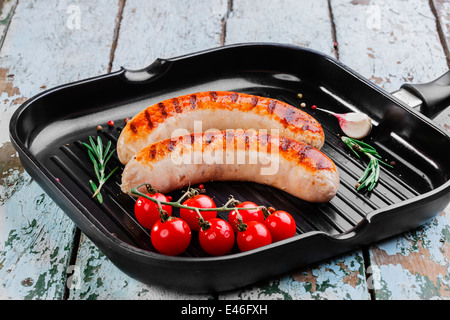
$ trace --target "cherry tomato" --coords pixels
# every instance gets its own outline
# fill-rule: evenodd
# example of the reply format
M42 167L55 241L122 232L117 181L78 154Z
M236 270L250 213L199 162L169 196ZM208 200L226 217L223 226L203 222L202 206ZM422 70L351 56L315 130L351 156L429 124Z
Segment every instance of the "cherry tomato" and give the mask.
M296 232L296 225L295 221L292 216L288 213L284 211L275 211L268 216L265 220L264 223L271 233L273 242L274 242L289 238L294 236Z
M237 236L236 241L240 250L243 252L258 248L272 243L272 238L269 230L263 223L256 221L251 221L245 224L247 225L245 230L238 232Z
M169 217L166 221L158 220L153 226L151 230L151 240L152 244L158 252L166 255L173 256L183 253L189 246L191 239L191 231L186 222L179 218L173 217Z
M214 202L210 197L206 195L202 194L195 196L186 200L181 204L192 207L201 208L216 208L216 204ZM186 221L190 228L195 231L199 231L200 229L199 221L199 217L196 211L180 208L180 218ZM217 211L201 211L200 213L204 221L208 221L208 220L217 216Z
M144 228L151 229L155 222L161 218L159 213L158 206L159 205L142 196L137 199L134 209L135 215L137 220ZM147 194L147 196L160 201L164 201L169 202L169 198L164 195L160 193L155 193L153 194ZM167 212L170 217L172 213L172 206L161 204L161 208Z
M234 210L229 213L228 221L236 234L238 231L237 224L238 220L238 216L237 211L238 211L242 218L243 224L252 221L256 221L263 222L265 217L263 211L259 209L252 209L250 210ZM235 206L241 208L254 208L259 206L254 203L249 201L245 201Z
M199 241L202 248L209 254L214 256L218 256L223 255L229 252L232 248L235 242L235 235L229 223L223 219L217 218L212 218L207 221L207 227L204 229L202 228L199 233Z

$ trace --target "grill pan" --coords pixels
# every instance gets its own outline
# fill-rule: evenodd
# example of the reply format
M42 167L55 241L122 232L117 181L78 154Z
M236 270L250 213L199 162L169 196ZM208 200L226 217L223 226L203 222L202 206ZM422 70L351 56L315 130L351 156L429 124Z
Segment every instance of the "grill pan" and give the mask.
M273 277L417 227L444 210L450 200L450 137L430 119L450 104L450 78L448 73L434 82L424 85L404 85L397 94L388 93L329 56L302 47L269 43L253 43L225 46L170 59L158 59L146 69L131 71L126 69L50 89L30 99L18 108L10 121L10 137L25 169L80 228L120 270L141 282L187 292L203 293L230 290ZM135 199L119 191L123 167L115 156L109 161L107 169L119 168L103 187L103 205L91 198L92 193L88 181L95 178L93 168L82 142L87 142L89 136L101 136L103 141L110 140L115 144L126 117L131 117L147 106L169 98L195 92L214 90L234 91L278 99L296 106L301 105L297 95L300 91L307 106L315 105L336 112L362 111L375 120L372 132L365 140L376 148L385 160L396 162L393 169L381 166L380 182L372 192L357 192L354 186L367 164L366 159L355 157L340 140L341 132L336 118L318 110L303 108L322 124L326 138L322 151L335 162L340 174L341 183L337 196L327 204L313 204L300 200L280 190L250 182L205 182L207 192L220 206L233 194L237 200L247 200L290 212L297 223L297 234L292 238L244 253L235 248L227 255L213 258L202 252L194 231L190 246L184 254L174 257L161 255L152 248L149 231L139 225L134 218L133 209ZM408 106L398 98L405 94L417 101L422 113ZM175 200L182 194L179 189L170 194ZM107 127L108 120L115 120L115 128ZM97 125L103 125L103 131L97 132ZM226 218L228 213L219 213L219 217Z

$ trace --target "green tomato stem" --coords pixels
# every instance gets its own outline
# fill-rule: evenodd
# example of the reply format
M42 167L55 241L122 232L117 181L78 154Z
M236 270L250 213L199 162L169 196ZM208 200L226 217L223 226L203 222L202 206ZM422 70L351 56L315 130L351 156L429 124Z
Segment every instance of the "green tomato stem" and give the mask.
M263 206L252 207L248 208L247 207L243 208L238 207L234 206L229 208L230 203L231 204L239 203L232 197L228 200L226 204L220 207L212 208L199 208L190 206L182 205L180 200L173 202L157 200L150 197L147 195L137 190L143 186L148 186L150 185L145 183L129 190L133 194L144 197L149 200L159 205L162 211L161 204L168 205L173 207L196 211L199 215L201 217L200 211L219 211L219 212L236 210L239 219L243 220L240 214L239 215L239 210L263 210L264 211L268 209ZM182 197L183 199L189 191Z

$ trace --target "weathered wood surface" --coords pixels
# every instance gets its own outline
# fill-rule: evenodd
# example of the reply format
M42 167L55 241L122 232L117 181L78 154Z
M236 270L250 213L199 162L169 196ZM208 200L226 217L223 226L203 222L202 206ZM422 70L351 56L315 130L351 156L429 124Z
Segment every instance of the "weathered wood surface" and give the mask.
M108 1L18 1L8 0L0 20L0 39L4 38L0 53L0 86L2 96L0 100L0 157L2 161L2 178L0 182L0 298L33 299L280 299L426 299L449 298L449 241L450 209L416 230L294 272L288 275L214 297L207 295L189 295L142 284L119 271L82 233L79 238L74 225L23 170L9 141L8 121L18 105L40 91L56 85L105 73L119 68L140 69L150 64L157 58L167 58L226 44L257 41L290 43L306 46L334 56L388 91L393 91L405 82L425 82L437 77L448 69L449 22L450 6L443 0L373 1L365 0L265 1L235 0L214 0L201 3L187 0L151 1L128 0ZM435 120L450 132L450 109Z
M73 1L53 1L20 1L16 6L0 51L0 85L1 89L0 110L0 155L1 159L0 202L0 299L61 299L65 296L67 276L76 230L72 221L62 212L29 175L25 173L9 140L9 120L12 114L22 102L45 89L69 82L105 73L108 67L117 11L116 7L111 8L110 1L78 1L73 8ZM79 26L73 16L80 9L82 21Z
M448 68L446 57L437 28L436 19L428 2L419 0L401 1L342 1L331 1L339 52L339 59L378 85L390 92L397 90L403 83L415 83L428 82L443 74ZM373 245L370 249L371 284L376 299L415 299L450 298L449 260L450 254L448 244L449 239L450 211L447 210L418 230ZM449 130L450 119L448 110L435 120ZM446 15L444 5L440 10L440 16Z
M225 44L259 41L289 43L305 46L325 53L334 56L333 27L329 11L327 0L313 1L297 1L293 0L279 1L259 1L256 7L254 1L242 0L234 0L226 21ZM246 290L241 290L221 295L219 299L369 299L370 297L366 286L363 255L359 249L354 252L305 270L300 270L282 278L252 287Z

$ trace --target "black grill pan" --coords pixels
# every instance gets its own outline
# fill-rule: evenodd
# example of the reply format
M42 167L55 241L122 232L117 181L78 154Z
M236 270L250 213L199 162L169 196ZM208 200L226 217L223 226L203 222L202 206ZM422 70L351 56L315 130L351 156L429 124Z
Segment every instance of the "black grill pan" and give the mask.
M142 282L188 292L213 292L229 290L270 278L419 226L442 211L450 201L450 139L442 129L429 119L449 105L449 74L428 85L405 85L401 94L419 96L423 114L409 107L395 95L386 92L339 62L323 54L296 46L260 43L226 46L171 59L159 59L143 70L133 71L122 69L116 72L50 89L30 99L17 109L10 123L10 136L24 167L76 224L119 269ZM340 140L341 132L335 117L308 107L302 109L313 115L324 126L326 141L322 151L333 159L339 170L341 183L337 196L329 203L313 205L271 187L245 182L205 182L208 194L221 206L232 193L238 200L248 200L290 212L297 222L297 236L253 251L241 253L235 248L230 254L220 257L207 256L200 248L195 233L189 249L182 256L170 257L159 254L152 248L149 231L136 224L133 212L134 199L120 192L122 166L116 156L108 164L109 168L120 167L103 188L104 204L99 204L91 198L91 190L88 181L95 178L92 166L82 142L87 142L89 136L101 136L103 141L110 140L115 144L126 117L131 117L144 108L162 100L190 93L213 90L227 90L275 98L297 106L304 101L309 107L313 104L337 112L361 111L366 113L374 120L375 126L365 141L375 146L386 161L396 163L392 169L382 166L380 182L372 192L356 192L354 185L367 163L364 158L357 159ZM108 120L115 120L114 129L107 126ZM171 193L175 200L182 191ZM301 102L296 95L300 92L304 95ZM103 126L103 131L97 132L97 125Z

